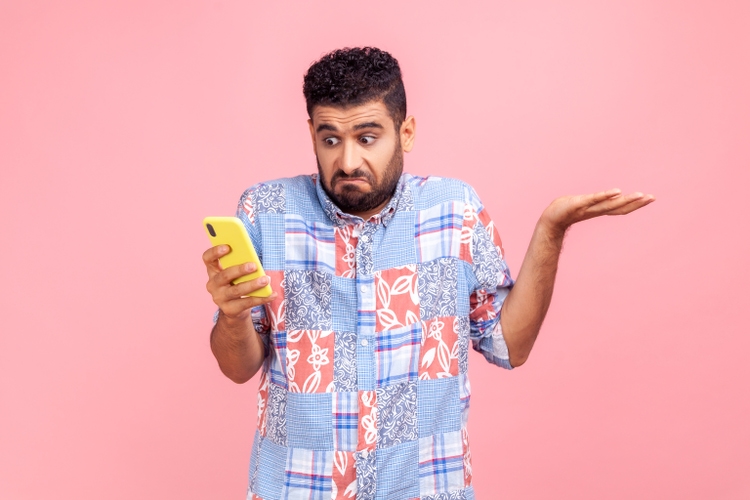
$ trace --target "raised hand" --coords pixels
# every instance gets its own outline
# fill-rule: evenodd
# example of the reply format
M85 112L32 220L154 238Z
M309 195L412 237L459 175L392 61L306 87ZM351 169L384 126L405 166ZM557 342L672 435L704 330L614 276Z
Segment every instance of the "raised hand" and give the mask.
M545 209L540 219L541 222L554 232L562 236L567 229L573 224L588 219L605 215L624 215L630 213L651 203L656 199L653 195L636 192L624 196L619 188L586 195L563 196L556 199Z
M638 192L624 196L618 188L607 191L588 195L566 196L555 199L544 211L537 224L515 284L502 305L501 324L509 355L509 360L512 366L519 366L525 362L537 337L551 300L563 239L566 231L571 225L584 220L605 215L625 215L645 206L654 201L656 197Z

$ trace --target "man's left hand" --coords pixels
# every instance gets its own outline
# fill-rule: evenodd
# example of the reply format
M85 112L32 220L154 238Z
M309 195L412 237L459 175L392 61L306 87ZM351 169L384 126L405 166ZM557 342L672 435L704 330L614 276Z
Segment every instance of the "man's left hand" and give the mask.
M561 238L565 232L572 224L588 219L605 215L624 215L632 212L649 204L656 199L653 195L637 192L627 195L623 195L620 189L613 189L606 191L585 195L565 196L555 199L544 211L539 221L543 224L557 236Z

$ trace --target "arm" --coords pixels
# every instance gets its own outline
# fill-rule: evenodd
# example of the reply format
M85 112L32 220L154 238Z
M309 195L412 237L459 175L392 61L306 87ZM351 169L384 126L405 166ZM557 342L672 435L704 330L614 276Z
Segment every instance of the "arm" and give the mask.
M209 278L206 287L219 309L219 317L211 333L210 342L212 351L222 372L235 383L243 383L252 378L262 365L265 358L265 348L263 342L254 327L251 316L251 308L271 302L277 296L275 292L267 298L243 297L256 290L260 289L268 283L268 277L263 277L235 285L231 282L238 277L255 272L256 266L252 263L247 263L222 270L217 259L229 251L226 246L221 245L207 250L203 255Z
M606 215L625 215L654 201L655 197L637 192L626 196L621 194L620 190L614 189L609 191L588 195L562 197L555 200L544 211L537 224L515 284L503 303L500 321L502 330L508 350L511 365L515 367L522 365L528 358L550 304L561 250L565 233L572 224L591 218Z

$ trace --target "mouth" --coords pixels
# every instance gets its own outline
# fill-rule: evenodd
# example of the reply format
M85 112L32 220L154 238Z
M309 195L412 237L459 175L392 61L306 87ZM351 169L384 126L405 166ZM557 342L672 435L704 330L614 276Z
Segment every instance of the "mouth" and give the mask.
M336 180L335 184L343 186L360 186L371 185L368 179L364 177L354 177L352 178L340 178Z

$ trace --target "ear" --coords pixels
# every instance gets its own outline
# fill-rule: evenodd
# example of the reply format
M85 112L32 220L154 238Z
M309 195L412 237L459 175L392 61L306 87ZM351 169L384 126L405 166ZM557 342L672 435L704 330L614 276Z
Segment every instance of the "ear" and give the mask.
M315 130L314 128L312 119L308 119L308 123L311 136L314 153L315 153L317 157L317 146Z
M409 152L412 150L414 143L416 131L416 124L414 116L408 116L403 122L400 128L400 136L402 148L403 152Z

